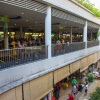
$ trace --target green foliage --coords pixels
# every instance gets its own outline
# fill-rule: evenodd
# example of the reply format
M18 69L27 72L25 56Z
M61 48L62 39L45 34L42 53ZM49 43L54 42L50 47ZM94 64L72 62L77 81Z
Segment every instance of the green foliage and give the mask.
M100 100L100 88L99 86L93 94L92 93L89 100Z
M88 76L88 81L91 82L92 82L94 77L92 73L89 73Z
M92 12L93 12L96 17L100 17L100 10L96 8L94 4L93 4L88 0L75 0L84 6L85 7Z

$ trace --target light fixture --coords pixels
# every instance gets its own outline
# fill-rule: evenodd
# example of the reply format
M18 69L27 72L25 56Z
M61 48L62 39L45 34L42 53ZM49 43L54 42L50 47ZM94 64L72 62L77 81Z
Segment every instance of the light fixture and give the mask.
M36 24L36 26L37 26L37 25Z
M37 23L37 22L36 21L36 23Z
M27 19L26 21L28 21Z
M20 14L25 14L23 12Z
M66 23L66 22L65 21L65 23Z
M16 27L16 24L15 25Z
M39 10L37 9L36 7L35 11Z

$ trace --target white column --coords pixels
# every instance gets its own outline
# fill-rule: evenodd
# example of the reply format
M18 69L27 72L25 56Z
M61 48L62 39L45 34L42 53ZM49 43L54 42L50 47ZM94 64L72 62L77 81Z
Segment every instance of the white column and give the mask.
M8 22L4 22L4 49L9 49L9 45L8 36Z
M51 56L51 7L49 6L48 5L47 10L45 20L45 45L48 46L48 57L50 60Z
M72 28L71 26L70 33L70 43L72 43Z
M49 100L52 100L52 93L51 91L48 95Z
M97 38L100 42L100 27L97 34Z
M87 22L86 20L85 25L83 31L83 42L86 42L85 47L86 49L87 47Z

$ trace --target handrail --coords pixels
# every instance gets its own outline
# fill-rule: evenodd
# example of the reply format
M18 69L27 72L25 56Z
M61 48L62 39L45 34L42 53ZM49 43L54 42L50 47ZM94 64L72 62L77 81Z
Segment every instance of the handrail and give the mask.
M87 44L87 48L94 47L94 46L98 46L99 45L99 41L88 41Z
M8 49L0 50L0 69L3 69L12 67L18 65L27 63L36 61L44 59L47 59L47 52L48 46L35 46L33 47L26 47L20 48Z
M44 46L40 46L26 47L20 48L8 49L0 50L0 70L3 69L8 68L12 68L10 67L16 66L18 65L27 63L37 61L44 59L45 59L49 58L47 57L48 53L48 46L46 46L42 45ZM51 45L52 49L51 48L52 55L51 55L52 57L60 55L69 53L85 49L85 42L75 42L73 43L57 44L53 44ZM93 47L99 45L99 41L92 41L90 42L91 41L87 42L87 48Z
M74 43L59 44L53 44L52 47L52 57L57 56L59 55L68 53L80 50L85 49L85 42L76 42Z

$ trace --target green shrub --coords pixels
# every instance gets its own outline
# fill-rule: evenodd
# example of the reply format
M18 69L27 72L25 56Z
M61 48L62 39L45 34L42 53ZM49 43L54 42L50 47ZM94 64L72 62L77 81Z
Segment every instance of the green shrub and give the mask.
M93 94L92 93L89 100L100 100L100 88L99 86Z
M94 77L92 73L90 73L89 72L88 77L89 82L93 82Z

